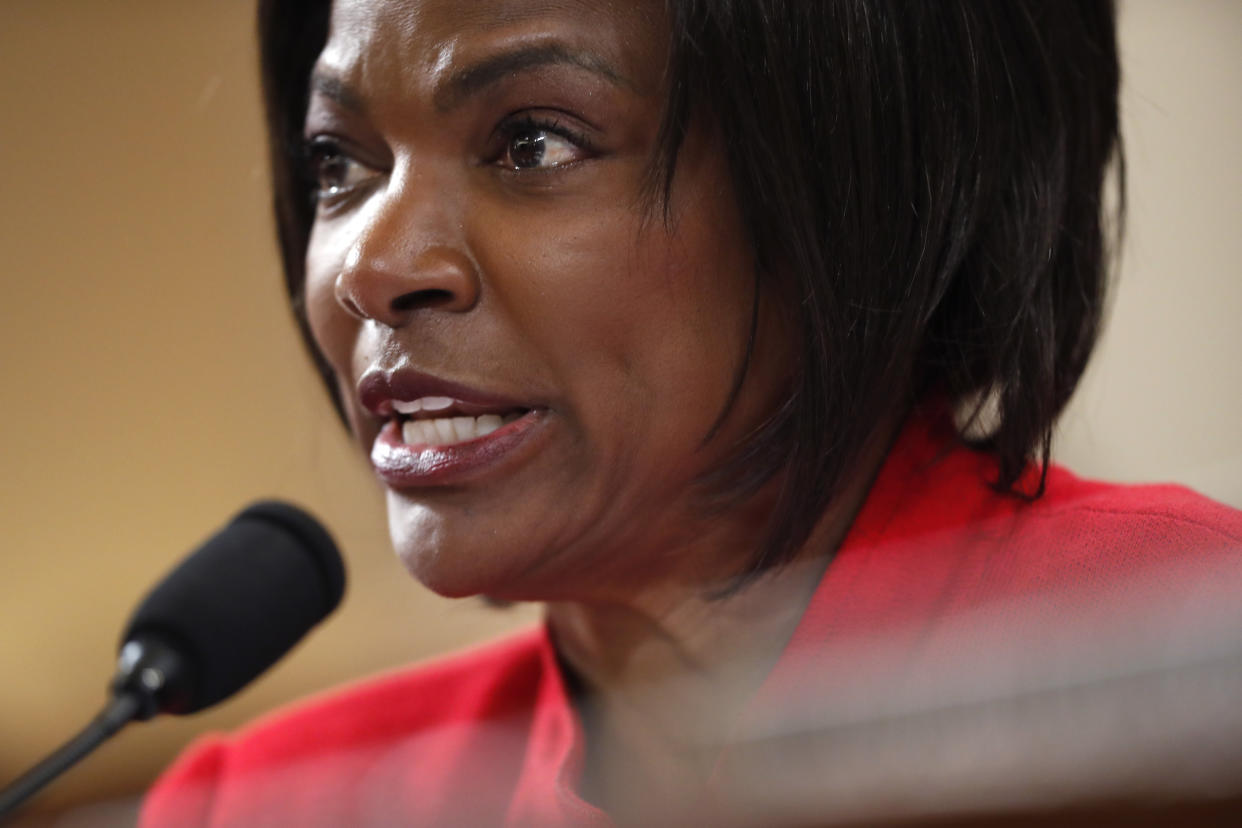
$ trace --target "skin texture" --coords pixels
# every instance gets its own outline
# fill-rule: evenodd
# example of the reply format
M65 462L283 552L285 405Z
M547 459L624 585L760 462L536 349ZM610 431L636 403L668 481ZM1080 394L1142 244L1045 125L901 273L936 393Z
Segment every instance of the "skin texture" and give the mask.
M666 32L661 3L342 0L334 5L328 44L319 59L305 133L317 156L322 196L307 255L307 309L314 336L335 372L353 431L366 454L384 423L361 404L356 384L369 371L406 367L536 407L542 416L521 447L476 475L444 485L387 488L390 529L396 552L415 576L438 593L547 601L549 623L567 664L584 692L581 710L589 746L583 792L624 822L649 816L623 807L652 808L663 815L706 777L727 718L755 688L787 640L820 575L849 520L865 486L824 519L802 560L724 600L711 597L753 555L777 484L727 511L706 512L698 479L718 466L779 405L791 376L791 348L773 304L761 294L754 352L735 402L728 408L750 333L756 276L720 150L710 132L693 130L681 154L666 222L646 190L663 105ZM532 139L545 142L539 167L519 169Z
M337 179L358 185L343 197L322 198L307 257L308 311L315 337L336 372L354 431L367 452L381 423L360 407L356 382L369 369L403 366L546 409L536 450L466 484L388 492L393 543L410 570L432 589L448 595L488 594L510 599L623 598L650 581L723 579L750 553L757 537L757 514L704 515L694 480L714 467L776 405L788 373L780 342L764 329L741 395L722 428L709 440L741 366L754 298L754 270L719 154L706 136L693 135L678 170L669 224L643 198L662 102L663 33L652 28L654 4L385 3L338 2L317 74L325 80L313 97L306 130L309 139L336 139L349 161ZM462 93L461 78L496 54L549 43L600 71L565 62L528 67ZM548 168L512 170L504 128L527 117L575 131L582 142L544 132Z

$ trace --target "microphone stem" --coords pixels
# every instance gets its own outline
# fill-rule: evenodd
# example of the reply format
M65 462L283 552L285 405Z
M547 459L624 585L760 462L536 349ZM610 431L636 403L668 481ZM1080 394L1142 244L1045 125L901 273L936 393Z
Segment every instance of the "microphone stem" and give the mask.
M113 697L99 714L80 732L28 772L0 792L0 819L4 818L47 784L89 753L135 718L141 708L141 701L131 693L122 693Z

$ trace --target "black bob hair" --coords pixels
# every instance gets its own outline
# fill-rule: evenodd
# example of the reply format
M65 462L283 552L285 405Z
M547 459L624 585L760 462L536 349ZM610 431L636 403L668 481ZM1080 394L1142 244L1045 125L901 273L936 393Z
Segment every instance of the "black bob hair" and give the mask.
M694 119L705 119L723 141L735 192L758 265L757 278L783 299L799 339L795 381L787 402L736 456L733 492L749 492L780 471L784 476L767 543L756 552L749 575L790 560L850 478L878 425L917 400L935 396L979 414L984 401L995 409L994 423L970 441L997 458L996 488L1025 498L1042 495L1053 425L1080 379L1101 327L1112 229L1119 234L1125 195L1117 110L1119 76L1112 0L667 0L670 32L667 105L652 170L666 200L684 137ZM327 37L328 0L260 0L259 26L277 222L288 293L306 341L331 391L335 383L310 337L302 302L305 251L314 213L314 183L306 171L301 138L310 72ZM1106 173L1114 156L1118 162L1116 223L1110 227L1103 199ZM1019 491L1019 481L1032 459L1043 467L1036 487Z

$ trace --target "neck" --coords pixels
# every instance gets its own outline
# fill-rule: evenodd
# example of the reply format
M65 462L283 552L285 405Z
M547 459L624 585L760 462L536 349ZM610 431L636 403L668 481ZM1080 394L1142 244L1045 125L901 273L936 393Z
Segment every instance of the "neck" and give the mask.
M712 741L700 726L712 723L705 700L747 696L767 674L792 633L827 563L826 558L798 562L745 587L735 594L719 597L683 586L647 593L630 603L559 602L548 605L548 618L559 652L583 690L606 705L641 715L671 742L687 747Z
M795 628L825 565L821 562L797 565L747 587L737 595L717 599L690 593L677 600L668 594L641 606L562 603L548 605L548 619L558 650L578 691L576 703L586 736L587 754L582 786L584 796L610 813L618 823L651 824L653 813L667 817L705 785L735 718L766 677Z
M851 524L884 454L878 451L857 484L837 498L795 560L722 597L719 582L664 579L607 601L561 601L548 604L547 619L559 652L578 692L576 704L584 726L587 750L582 789L586 798L608 811L619 824L663 822L702 792L743 710L772 669L799 622L838 545ZM713 571L738 571L736 559ZM701 556L702 549L673 551Z

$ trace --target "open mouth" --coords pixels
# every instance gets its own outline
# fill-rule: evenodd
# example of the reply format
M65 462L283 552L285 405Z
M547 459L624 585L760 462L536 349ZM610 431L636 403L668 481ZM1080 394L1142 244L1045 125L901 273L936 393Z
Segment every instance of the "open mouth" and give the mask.
M530 409L519 408L483 410L478 406L467 404L449 397L426 396L410 401L392 401L392 407L402 441L408 445L443 446L463 443L482 438L529 413Z

